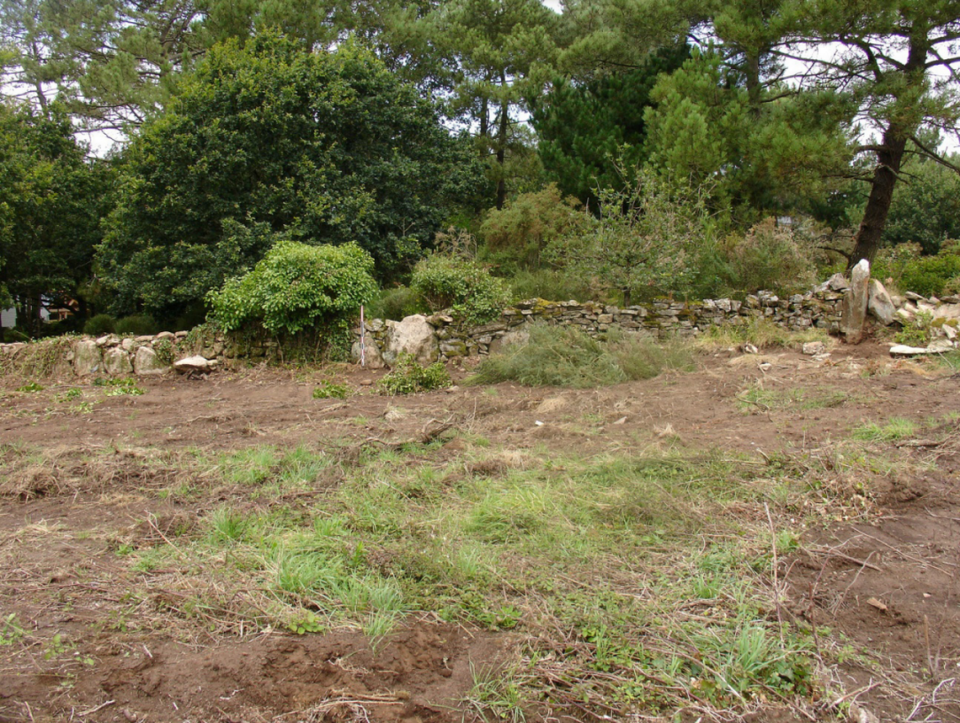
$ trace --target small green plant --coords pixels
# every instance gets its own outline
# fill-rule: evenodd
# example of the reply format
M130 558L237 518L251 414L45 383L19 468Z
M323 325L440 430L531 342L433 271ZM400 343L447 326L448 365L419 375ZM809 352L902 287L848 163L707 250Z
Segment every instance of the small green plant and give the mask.
M36 382L32 382L18 388L17 391L24 393L35 393L40 392L44 390L43 386Z
M72 388L58 395L56 399L58 403L65 403L73 400L82 398L83 394L82 390L78 388Z
M286 628L291 632L298 635L304 635L308 633L322 633L326 629L321 619L316 616L312 611L301 610L289 618L285 624Z
M175 344L169 339L164 338L155 340L152 345L153 350L155 353L158 361L163 364L168 366L173 364L175 357Z
M119 378L115 379L98 379L93 383L97 386L106 386L105 396L111 397L118 396L139 396L145 393L143 389L137 386L135 378Z
M348 385L341 383L336 383L328 380L324 380L314 389L311 396L315 399L324 399L331 398L344 399L348 397L351 391Z
M16 613L11 613L3 618L2 626L0 626L0 645L7 646L13 645L21 639L24 635L24 629L18 624Z
M391 395L400 395L445 388L451 386L452 382L445 365L440 361L423 368L410 353L400 353L390 373L383 377L377 385L380 390Z
M930 311L919 310L911 320L905 324L901 330L895 336L895 341L900 344L923 347L927 345L933 339L934 323L934 319L933 315Z

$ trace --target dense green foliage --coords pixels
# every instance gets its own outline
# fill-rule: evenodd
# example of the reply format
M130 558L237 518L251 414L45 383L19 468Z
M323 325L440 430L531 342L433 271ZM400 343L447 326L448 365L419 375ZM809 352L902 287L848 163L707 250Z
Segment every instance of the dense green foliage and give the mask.
M651 92L661 74L668 74L677 69L689 55L689 47L682 45L677 47L669 46L652 55L637 68L618 73L606 74L580 82L576 79L559 78L533 108L532 122L539 139L539 150L547 177L558 184L561 192L577 197L581 202L595 205L597 188L622 189L624 180L613 165L616 159L629 168L639 167L646 159L647 126L644 115L647 108L652 105Z
M677 343L658 344L646 336L610 333L605 340L595 339L576 329L535 324L531 329L528 341L509 346L502 352L484 359L470 382L487 384L511 381L530 386L558 386L578 388L589 388L654 377L667 370L692 370L695 361L689 349Z
M107 314L98 314L87 320L82 330L85 335L98 336L116 332L116 320L111 316Z
M894 287L902 291L911 291L928 296L933 295L939 296L953 294L960 294L960 241L950 240L944 242L936 255L922 255L919 244L907 243L881 251L876 260L873 271L875 277L890 281Z
M436 253L420 261L414 270L410 285L427 303L431 311L449 310L458 322L470 325L488 322L498 317L509 298L505 285L501 280L492 276L486 268L476 262L453 255Z
M118 200L99 258L120 310L142 307L160 315L178 311L261 259L277 232L310 244L355 242L372 255L381 275L397 272L427 244L447 212L476 188L478 169L468 148L439 125L435 108L402 83L369 53L349 44L332 53L304 54L298 44L269 35L254 39L242 48L231 42L212 50L194 73L182 80L178 97L166 113L144 127L128 149Z
M242 276L228 279L221 289L210 292L208 299L212 309L211 316L224 330L237 330L256 322L273 334L295 334L305 329L316 328L331 330L344 325L358 315L360 306L370 300L377 293L373 275L373 259L355 244L313 246L289 241L281 241L275 245L253 269Z
M38 330L41 305L59 306L80 296L82 285L91 278L94 246L101 239L98 224L104 202L103 193L108 171L100 164L86 163L84 149L74 141L69 119L57 111L47 117L0 103L0 274L0 301L10 301L9 294L16 299L22 325L33 333Z

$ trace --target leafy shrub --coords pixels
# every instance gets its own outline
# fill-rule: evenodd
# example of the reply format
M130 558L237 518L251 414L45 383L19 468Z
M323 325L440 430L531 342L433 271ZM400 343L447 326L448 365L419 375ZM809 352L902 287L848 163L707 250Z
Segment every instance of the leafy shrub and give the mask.
M372 318L380 318L399 321L406 317L427 311L427 307L419 294L414 290L404 285L390 289L386 289L381 292L380 298L371 305L368 315Z
M207 298L212 308L211 317L227 331L235 330L259 321L269 332L294 334L306 328L332 329L345 326L358 312L360 305L368 302L376 293L376 285L372 276L374 263L372 257L355 244L351 243L336 247L327 245L315 246L282 240L265 255L254 269L243 276L229 279L220 290L211 292Z
M544 252L544 258L574 276L603 289L620 291L625 307L641 297L649 298L666 293L688 293L696 277L695 253L697 248L712 237L712 223L705 205L706 190L669 183L651 172L640 172L636 186L625 191L604 190L600 192L599 218L589 218L577 232L553 239Z
M510 297L502 280L492 277L488 270L476 262L455 256L436 253L421 260L415 267L410 285L426 302L432 312L450 308L452 314L459 322L469 324L481 324L497 318Z
M311 396L315 399L324 399L331 398L344 399L348 397L350 393L350 388L345 384L332 382L328 380L323 380L313 391Z
M521 194L514 200L508 201L503 208L490 210L479 231L479 235L485 242L485 257L497 264L503 272L513 275L519 270L535 270L541 266L541 253L551 241L576 231L586 220L585 213L579 209L580 203L574 196L565 198L554 183L539 191Z
M83 333L92 336L100 336L106 334L115 333L116 327L116 322L114 318L107 314L98 314L88 320L83 327Z
M883 249L878 253L874 265L874 276L881 279L890 279L895 287L902 291L911 291L925 296L950 294L960 292L960 241L949 240L944 242L936 256L922 256L920 244L909 243Z
M115 327L116 334L141 335L153 335L160 331L158 324L150 315L143 314L125 317L117 321Z
M691 369L694 363L692 354L688 348L675 342L661 345L645 337L617 332L610 332L605 341L593 338L577 329L543 325L533 325L527 342L510 346L503 353L492 355L482 362L469 383L493 383L511 381L530 386L557 386L583 388L611 385L631 380L652 378L668 369Z
M917 312L912 320L904 325L894 338L897 343L917 347L924 347L933 340L934 332L934 318L932 313L921 310Z
M785 293L809 289L816 281L816 267L809 249L803 242L802 233L791 226L779 225L775 218L768 218L752 227L744 237L729 236L721 246L728 261L728 266L731 277L728 281L732 288L751 293L760 290L769 290Z
M580 301L595 300L595 295L589 285L582 280L556 270L542 269L537 271L520 271L509 279L512 301L518 301L539 298L551 301L559 301L576 300Z
M420 365L410 353L400 353L390 373L383 377L378 384L380 390L392 395L406 394L449 387L452 383L445 365L441 362L437 362L425 368Z
M176 351L174 343L168 338L160 339L153 342L152 347L159 362L165 365L172 365L175 359L175 353Z

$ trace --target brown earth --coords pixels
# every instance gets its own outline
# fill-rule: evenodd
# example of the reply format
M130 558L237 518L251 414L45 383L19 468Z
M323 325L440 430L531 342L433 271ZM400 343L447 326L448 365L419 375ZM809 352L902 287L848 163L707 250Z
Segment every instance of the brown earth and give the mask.
M123 463L138 450L231 450L253 446L414 441L451 422L508 449L545 448L564 455L671 446L693 449L718 448L789 459L816 458L862 423L901 417L918 422L930 435L898 449L930 470L907 478L877 475L870 512L853 521L829 518L807 530L799 552L779 565L787 594L783 613L825 627L882 656L887 664L878 671L853 656L832 674L855 701L884 720L960 720L955 681L960 672L960 492L957 488L960 378L929 366L888 360L884 346L868 344L836 350L825 363L788 351L756 356L729 352L703 357L700 371L594 390L531 389L505 384L490 388L466 387L403 398L380 397L370 385L380 374L346 366L315 372L258 369L194 379L172 378L138 380L143 396L109 396L89 382L42 380L42 392L16 392L24 380L8 380L0 404L0 442L9 450L115 450L80 465L101 465L91 474L65 469L63 477L100 480L95 485L68 485L46 466L31 477L0 480L0 629L0 720L155 721L454 721L472 713L463 701L478 667L495 667L510 654L512 637L450 625L428 615L411 618L375 651L359 631L300 636L274 631L249 635L213 625L189 639L164 629L130 631L121 615L126 575L104 531L125 530L130 537L163 537L165 525L191 525L198 511L136 494L135 490L169 484L161 469L157 480L130 477L143 471ZM810 398L835 394L838 402L809 409L745 402L744 389L800 390ZM16 656L5 620L13 613L38 636L58 630L71 640L71 650L57 650L56 638ZM311 398L317 380L336 376L360 392L347 400ZM75 408L57 399L71 388L81 388L91 408ZM752 721L805 720L768 708ZM156 522L153 528L135 527L149 513ZM456 438L444 448L451 457L458 455ZM52 647L57 652L55 665L44 656ZM159 609L166 603L159 593L151 603Z

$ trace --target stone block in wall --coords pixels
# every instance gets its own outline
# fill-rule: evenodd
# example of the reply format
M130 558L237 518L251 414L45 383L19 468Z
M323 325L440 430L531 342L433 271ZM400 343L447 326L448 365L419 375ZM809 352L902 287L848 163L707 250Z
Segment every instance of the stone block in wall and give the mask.
M466 343L462 340L455 339L441 343L439 348L442 355L448 358L456 358L468 356L468 351Z
M368 338L364 341L363 350L362 348L365 368L374 369L382 369L385 365L379 346L373 339ZM355 363L359 364L361 360L361 344L359 340L351 346L351 360Z
M165 364L161 361L154 350L148 346L142 346L137 349L133 359L133 366L134 372L138 375L151 375L162 374L171 369L171 365Z
M120 347L113 347L105 351L103 357L103 364L105 372L112 375L122 376L133 372L133 366L129 354Z
M102 370L102 353L100 348L95 341L88 340L78 341L73 350L74 354L73 365L75 373L79 376L85 376L96 373Z

